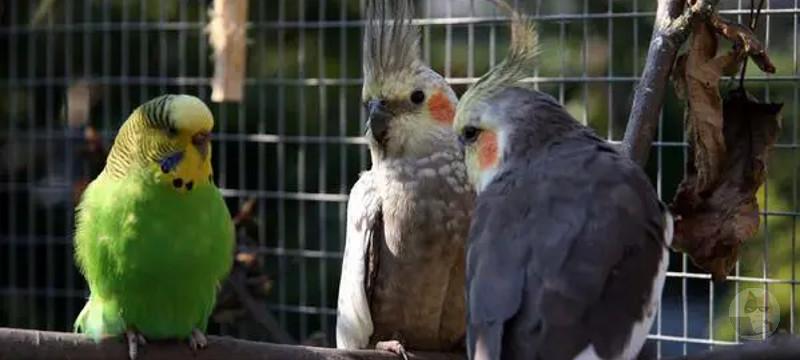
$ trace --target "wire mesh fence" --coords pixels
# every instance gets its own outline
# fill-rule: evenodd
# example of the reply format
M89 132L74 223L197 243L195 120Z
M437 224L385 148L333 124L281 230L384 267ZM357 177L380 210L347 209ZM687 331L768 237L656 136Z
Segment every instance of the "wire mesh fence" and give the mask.
M0 3L0 159L0 325L66 331L84 303L88 290L72 259L73 209L81 189L98 171L97 147L109 146L116 129L136 105L163 92L189 93L209 101L212 66L205 31L209 1L96 0L31 1L7 0ZM257 253L273 283L265 304L294 338L332 345L348 189L370 163L363 135L360 55L363 0L250 1L245 99L242 103L210 105L217 121L213 140L215 177L233 213L247 199L255 199ZM745 85L760 99L785 103L781 136L770 156L768 181L759 193L762 229L743 249L734 273L723 283L714 283L685 256L673 254L660 312L649 343L660 356L682 354L769 335L763 328L773 325L786 332L796 331L796 243L800 213L798 149L798 0L767 0L758 33L779 70L768 77L751 68ZM515 5L537 19L542 38L541 64L528 81L554 96L579 120L614 142L621 139L636 82L643 67L655 13L655 2L634 0L517 1ZM507 21L486 2L465 0L439 1L417 1L417 22L423 29L422 55L461 92L503 57L508 40ZM647 170L664 201L671 199L683 175L686 150L682 121L683 105L671 91L664 108L659 133ZM765 311L742 313L738 293L749 288L768 290L780 308L779 324L765 324ZM750 1L725 0L719 5L724 16L744 22L749 18ZM212 332L259 339L258 328L212 323ZM734 81L725 78L722 89L732 88Z

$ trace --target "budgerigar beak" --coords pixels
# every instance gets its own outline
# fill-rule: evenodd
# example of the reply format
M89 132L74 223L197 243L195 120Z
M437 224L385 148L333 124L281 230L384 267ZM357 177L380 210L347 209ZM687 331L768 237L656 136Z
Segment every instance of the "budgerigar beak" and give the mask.
M373 137L378 143L382 143L385 138L390 122L393 116L386 108L383 101L375 99L377 100L370 100L367 105L368 109L368 121L367 125L371 132Z
M198 151L204 159L208 154L209 144L211 136L210 132L199 132L193 136L191 142L196 147Z

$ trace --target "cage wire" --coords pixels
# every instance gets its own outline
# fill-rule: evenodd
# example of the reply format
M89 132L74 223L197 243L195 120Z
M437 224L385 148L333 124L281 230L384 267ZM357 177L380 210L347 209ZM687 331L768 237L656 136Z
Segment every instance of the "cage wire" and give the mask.
M206 35L208 1L156 1L88 0L38 1L0 0L0 132L0 293L0 326L69 331L89 292L73 260L72 240L74 208L81 187L103 164L92 151L99 144L109 147L117 128L136 105L165 92L189 93L209 101L212 66ZM248 198L256 201L254 242L272 286L264 304L294 338L307 343L332 346L348 190L370 162L363 135L364 114L360 107L362 0L250 1L245 99L239 104L210 104L216 119L213 162L216 180L232 213ZM798 193L798 0L767 0L757 32L777 67L777 74L766 76L751 66L745 84L749 91L765 101L784 102L782 131L769 159L769 176L758 197L761 209L761 232L745 245L734 273L723 283L714 283L685 256L673 253L660 311L647 345L660 356L684 354L771 335L767 328L796 332L796 245L799 210ZM556 1L515 1L515 5L537 20L543 41L540 64L529 80L539 89L555 96L573 116L613 142L622 138L634 87L644 65L655 13L655 1L625 0L572 0ZM418 24L423 28L422 56L460 92L504 57L508 41L507 20L486 2L465 0L441 1L416 1ZM687 153L682 120L684 104L669 90L647 171L663 200L670 201L682 177ZM780 306L779 323L766 323L767 312L742 314L738 293L751 288L767 290ZM262 338L259 327L211 322L211 332L256 339ZM724 16L746 24L750 10L750 1L722 0L719 7ZM733 79L723 79L723 93L736 85Z

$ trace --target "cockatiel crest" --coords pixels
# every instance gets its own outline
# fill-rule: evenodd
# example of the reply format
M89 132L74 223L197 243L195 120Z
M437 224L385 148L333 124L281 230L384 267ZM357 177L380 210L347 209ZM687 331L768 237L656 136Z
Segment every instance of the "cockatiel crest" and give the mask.
M538 34L534 22L513 10L505 1L489 0L511 14L511 41L506 58L478 80L476 84L463 94L455 117L454 128L457 134L462 134L460 139L462 143L471 140L477 140L477 147L469 148L466 153L466 162L476 165L468 167L471 182L480 190L490 182L497 169L497 165L502 155L506 135L497 123L490 120L483 129L475 127L473 113L488 105L487 100L507 88L517 86L524 86L520 81L530 74L536 65L539 52Z
M411 2L402 1L368 1L366 13L367 19L365 28L363 61L364 81L362 100L370 116L368 122L367 137L370 141L370 148L374 159L379 158L423 155L430 152L437 139L450 133L457 102L455 94L442 76L431 69L420 59L419 43L420 39L419 29L412 24L413 11Z

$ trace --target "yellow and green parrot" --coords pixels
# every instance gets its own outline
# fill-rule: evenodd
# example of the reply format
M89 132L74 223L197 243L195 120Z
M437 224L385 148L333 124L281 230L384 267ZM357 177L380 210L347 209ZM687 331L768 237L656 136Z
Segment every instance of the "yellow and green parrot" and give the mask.
M136 357L138 345L143 345L146 339L187 338L192 349L206 347L204 334L209 316L214 306L217 288L231 269L234 231L229 212L212 178L210 135L213 125L213 117L208 107L196 97L185 95L165 95L146 102L134 111L120 129L102 172L87 188L78 207L75 238L76 259L92 293L75 322L75 330L95 338L125 334L131 359Z

